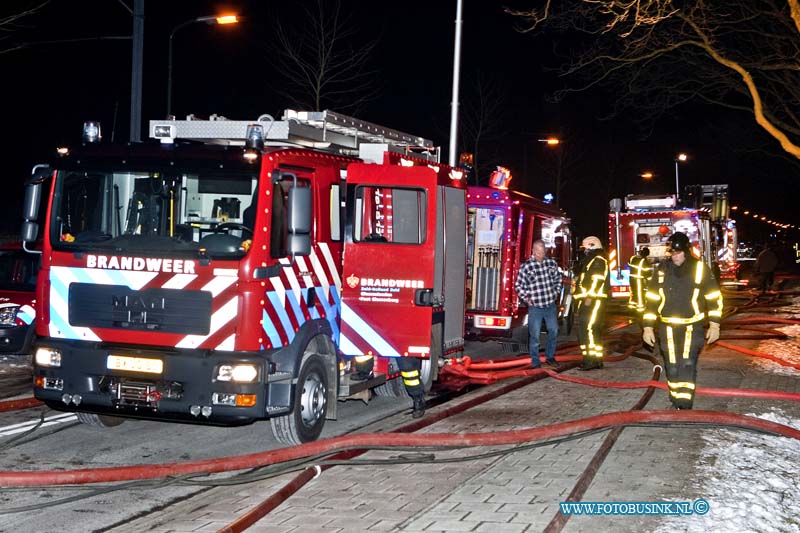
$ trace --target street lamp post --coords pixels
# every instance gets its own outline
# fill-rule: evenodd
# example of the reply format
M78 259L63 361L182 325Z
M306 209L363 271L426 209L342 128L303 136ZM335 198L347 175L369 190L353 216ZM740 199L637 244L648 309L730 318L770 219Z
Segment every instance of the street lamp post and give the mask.
M559 150L557 154L557 165L555 178L554 205L559 208L560 200L561 178L563 162L563 150ZM545 138L538 139L538 141L547 145L548 147L553 148L560 147L561 141L558 137L553 136L549 136Z
M202 22L209 24L217 24L222 25L235 24L239 22L239 18L235 15L215 16L203 16L194 18L184 22L174 27L169 36L168 51L168 69L167 92L167 98L166 113L168 117L171 115L172 86L173 54L173 39L176 32L181 29L191 24Z
M676 194L676 208L678 205L680 200L679 177L679 163L687 160L688 156L684 153L679 153L676 157L674 161L675 165L675 172Z

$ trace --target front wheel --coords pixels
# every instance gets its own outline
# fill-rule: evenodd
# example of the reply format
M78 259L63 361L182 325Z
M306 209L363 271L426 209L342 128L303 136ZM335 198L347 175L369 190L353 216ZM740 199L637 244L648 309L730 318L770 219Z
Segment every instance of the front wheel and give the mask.
M289 445L295 445L316 440L319 436L325 423L327 411L328 377L322 359L316 355L312 355L305 360L301 369L294 392L293 411L286 415L270 419L273 435L279 442Z
M78 421L85 425L95 428L101 429L105 429L117 426L123 423L126 419L119 417L91 413L77 412L76 414Z

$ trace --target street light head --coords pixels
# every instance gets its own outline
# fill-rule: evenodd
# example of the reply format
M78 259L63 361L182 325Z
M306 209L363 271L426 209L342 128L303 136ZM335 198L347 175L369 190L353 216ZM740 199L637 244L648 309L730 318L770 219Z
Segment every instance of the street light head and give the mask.
M676 157L677 161L685 162L688 158L687 154L683 153L679 153Z
M647 171L640 175L642 178L648 180L653 178L654 176L653 172Z
M538 139L539 142L545 143L549 146L555 146L560 144L560 140L556 137L547 137L549 138L542 139Z
M216 17L216 23L220 25L235 24L239 22L238 15L224 15L222 16Z

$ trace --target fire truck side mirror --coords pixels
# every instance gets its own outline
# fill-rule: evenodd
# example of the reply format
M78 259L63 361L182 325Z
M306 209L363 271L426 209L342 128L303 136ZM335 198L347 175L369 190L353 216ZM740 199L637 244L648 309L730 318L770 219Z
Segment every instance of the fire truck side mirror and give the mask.
M295 184L289 188L288 195L288 251L292 256L299 255L309 255L311 250L310 232L312 224L311 191L310 187L300 187Z
M23 222L21 232L21 240L24 242L35 242L38 236L38 225L37 221L42 193L42 184L39 182L33 182L27 184L23 209Z

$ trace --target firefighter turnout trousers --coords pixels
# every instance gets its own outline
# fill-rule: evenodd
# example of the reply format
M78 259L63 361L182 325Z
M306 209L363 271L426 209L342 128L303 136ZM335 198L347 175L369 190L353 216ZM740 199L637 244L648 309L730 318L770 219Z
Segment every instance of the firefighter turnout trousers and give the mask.
M398 357L397 362L405 387L409 395L413 398L420 398L424 397L424 386L421 380L421 359L414 357Z
M698 355L705 344L704 329L701 321L691 324L668 324L662 322L659 326L659 342L663 357L670 400L677 409L692 409L696 385Z
M603 368L603 359L602 330L604 326L606 299L602 298L589 298L587 304L584 299L579 302L575 317L577 328L578 339L582 356L582 369Z

